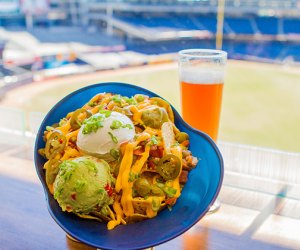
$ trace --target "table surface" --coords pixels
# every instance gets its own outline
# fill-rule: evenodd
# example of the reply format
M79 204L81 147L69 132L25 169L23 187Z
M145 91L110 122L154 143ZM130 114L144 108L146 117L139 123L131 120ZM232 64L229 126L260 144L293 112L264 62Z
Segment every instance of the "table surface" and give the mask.
M218 212L206 216L187 232L171 241L155 247L155 249L183 249L187 250L200 249L300 249L300 154L284 152L242 145L220 142L219 146L224 158L225 166L225 173L223 185L219 197L222 205ZM33 140L23 145L0 144L0 195L1 199L0 208L0 249L95 249L69 239L64 232L52 219L47 209L42 187L35 172L32 153Z

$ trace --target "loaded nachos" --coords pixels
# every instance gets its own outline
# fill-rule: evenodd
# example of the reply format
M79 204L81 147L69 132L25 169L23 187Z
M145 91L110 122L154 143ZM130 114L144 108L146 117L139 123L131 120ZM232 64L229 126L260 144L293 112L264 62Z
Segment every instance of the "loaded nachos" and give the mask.
M131 223L154 217L165 207L171 208L179 197L184 186L188 179L188 172L196 166L198 161L188 149L189 145L189 135L178 130L174 123L174 116L171 106L164 100L158 97L150 97L140 94L129 97L111 93L99 93L82 107L69 113L57 123L46 127L44 134L45 147L38 151L47 160L44 165L46 182L49 190L54 196L63 211L71 212L83 218L94 219L107 223L107 228L112 229L121 224Z

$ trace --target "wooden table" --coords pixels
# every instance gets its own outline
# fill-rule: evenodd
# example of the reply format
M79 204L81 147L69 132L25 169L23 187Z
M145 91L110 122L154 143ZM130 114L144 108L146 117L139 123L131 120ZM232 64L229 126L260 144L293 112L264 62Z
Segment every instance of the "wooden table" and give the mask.
M154 248L156 249L183 249L187 250L204 249L300 249L300 189L299 185L300 155L241 145L225 143L219 143L225 162L225 172L224 183L219 197L222 205L218 212L204 217L200 222L180 237ZM22 146L0 144L0 249L30 249L95 249L69 239L64 232L52 219L47 210L43 191L36 174L32 158L32 142Z

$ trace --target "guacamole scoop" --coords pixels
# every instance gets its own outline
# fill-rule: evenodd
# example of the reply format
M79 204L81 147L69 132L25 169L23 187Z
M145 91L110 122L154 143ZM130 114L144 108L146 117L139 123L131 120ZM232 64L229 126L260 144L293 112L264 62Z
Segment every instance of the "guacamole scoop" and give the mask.
M90 156L83 156L72 160L64 161L59 167L59 171L54 183L54 198L56 199L63 211L65 211L83 214L87 214L93 211L105 211L104 208L113 203L113 200L110 196L111 186L114 185L115 180L110 172L110 168L107 162L103 160Z

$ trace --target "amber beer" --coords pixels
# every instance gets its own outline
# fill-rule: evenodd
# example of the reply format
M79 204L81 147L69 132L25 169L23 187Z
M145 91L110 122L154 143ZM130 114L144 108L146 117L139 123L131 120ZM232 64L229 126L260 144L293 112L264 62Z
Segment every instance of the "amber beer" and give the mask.
M181 91L182 111L183 117L187 123L196 128L208 134L212 139L216 141L218 135L219 123L221 108L222 98L223 84L222 82L214 83L197 83L181 81L180 85Z
M180 76L181 104L182 113L184 120L192 126L206 133L215 141L217 140L219 127L222 99L222 95L224 83L224 67L226 60L226 53L221 51L209 50L186 50L179 54L180 56L179 64ZM225 61L221 64L222 60L216 59L219 52L221 53Z

